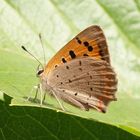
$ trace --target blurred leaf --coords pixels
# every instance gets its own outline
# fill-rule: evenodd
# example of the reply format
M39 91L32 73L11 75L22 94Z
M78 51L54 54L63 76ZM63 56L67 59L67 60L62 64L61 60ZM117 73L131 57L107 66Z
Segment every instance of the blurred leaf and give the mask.
M31 89L39 82L35 75L38 63L34 60L20 48L21 45L25 45L27 49L43 62L43 54L40 42L38 36L40 32L43 37L43 41L45 45L45 49L47 61L64 45L73 37L82 30L87 27L94 24L100 25L104 31L108 42L113 66L118 76L119 82L119 89L117 95L118 101L110 104L108 112L105 115L94 111L85 112L66 104L65 105L68 111L72 112L71 115L61 113L65 121L74 114L78 115L81 123L85 122L85 126L88 122L92 130L89 134L82 126L82 130L86 138L94 138L87 135L96 134L96 139L101 139L104 134L102 133L98 133L98 128L93 128L96 127L92 124L97 122L81 118L90 118L98 120L99 125L108 137L112 138L110 131L114 129L118 136L123 139L128 135L135 137L120 129L123 129L140 137L140 94L139 95L140 87L140 58L139 60L140 48L139 46L140 42L140 2L137 0L94 0L96 1L91 0L83 1L77 0L73 1L71 0L63 1L54 0L46 1L40 0L36 1L30 0L31 1L23 0L22 1L16 0L0 0L0 76L0 90L13 97L12 104L17 106L9 108L16 112L21 108L25 108L28 110L32 110L30 116L34 110L37 116L39 111L46 112L46 116L41 114L44 117L43 120L48 122L50 118L55 120L55 114L57 117L57 112L47 109L45 104L44 108L26 107L18 107L17 105L23 105L27 104L31 106L38 105L34 103L25 101L23 97L34 96L35 93L30 93ZM76 126L76 122L70 119L69 124L63 124L59 125L60 133L66 132L70 134L71 128ZM6 127L1 128L1 133L0 137L2 137L2 132L12 128L10 135L12 135L18 139L18 129L13 131L14 118L10 117L9 118L13 124L8 123ZM51 108L58 108L57 102L49 97L46 100L47 106ZM29 126L23 127L22 130L32 126L34 128L38 127L37 123L33 123ZM55 130L57 128L56 124L51 121L51 125ZM104 129L108 127L112 128L107 133ZM24 117L19 117L19 123L24 120ZM62 127L72 124L69 129ZM76 133L81 131L81 130L76 127ZM5 116L3 112L0 119ZM40 115L36 118L41 120ZM69 137L69 139L74 139L74 137ZM38 133L41 135L41 129ZM66 138L65 134L62 139ZM123 138L119 135L123 134ZM54 113L47 113L49 111ZM33 132L29 134L32 136ZM1 103L1 109L3 106ZM111 124L115 126L107 125ZM26 124L30 119L26 123L26 118L25 120Z

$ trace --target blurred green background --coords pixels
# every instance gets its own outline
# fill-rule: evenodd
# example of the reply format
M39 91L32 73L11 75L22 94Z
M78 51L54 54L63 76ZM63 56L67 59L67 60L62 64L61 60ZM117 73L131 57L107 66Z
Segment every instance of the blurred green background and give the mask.
M67 105L68 110L79 116L83 117L96 119L103 122L115 125L132 133L140 136L140 84L140 11L140 0L73 0L24 0L0 0L0 90L5 93L14 98L12 105L27 104L27 102L23 102L23 96L29 96L32 87L38 83L38 79L36 77L36 68L38 64L35 60L23 51L20 46L23 45L41 61L43 62L43 54L40 41L39 40L38 34L41 33L45 48L45 53L48 61L56 52L77 34L84 29L91 25L99 25L103 29L106 36L109 48L112 64L117 74L119 82L117 95L118 101L110 104L107 114L102 114L94 111L84 112ZM54 100L48 97L50 99L46 100L49 104L57 106L57 102ZM35 105L30 103L27 105ZM34 96L33 92L32 96Z

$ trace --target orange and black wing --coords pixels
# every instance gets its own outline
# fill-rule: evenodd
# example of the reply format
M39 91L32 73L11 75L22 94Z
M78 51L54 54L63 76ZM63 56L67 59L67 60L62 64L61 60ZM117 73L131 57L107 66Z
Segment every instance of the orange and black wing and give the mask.
M105 36L104 35L102 29L98 26L94 25L89 27L83 31L81 32L68 43L60 50L59 50L56 54L49 62L46 66L45 68L45 72L46 74L50 71L56 67L73 59L75 59L81 57L89 57L87 56L93 57L98 60L101 59L109 63L110 63L110 61L108 49Z

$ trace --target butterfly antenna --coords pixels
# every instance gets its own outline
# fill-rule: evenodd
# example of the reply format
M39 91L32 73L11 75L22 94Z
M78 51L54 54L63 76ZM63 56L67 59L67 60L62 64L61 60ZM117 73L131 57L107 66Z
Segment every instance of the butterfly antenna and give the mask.
M43 44L42 37L40 33L39 36L39 37L41 44L43 52L44 62L44 66L46 64L46 60L45 51Z
M36 60L37 60L42 67L43 68L44 68L43 64L32 54L23 46L21 46L22 49L29 54Z

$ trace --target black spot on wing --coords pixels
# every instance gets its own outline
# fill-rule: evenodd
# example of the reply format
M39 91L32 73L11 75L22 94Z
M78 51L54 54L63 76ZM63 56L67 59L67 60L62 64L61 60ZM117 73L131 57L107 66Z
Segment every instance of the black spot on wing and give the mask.
M100 50L99 53L101 57L102 60L105 60L104 55L105 57L104 51L102 50Z
M82 43L81 40L77 40L80 45Z
M69 66L66 66L66 69L69 69Z
M63 59L62 57L62 62L65 63L67 62L64 57Z
M80 60L79 63L80 67L82 64L82 62Z
M99 54L102 56L104 56L104 52L101 50L100 49Z
M69 56L70 55L72 59L76 58L76 56L74 52L75 51L70 50L69 52Z
M84 45L88 50L89 51L91 52L93 49L92 45L91 47L90 44L86 41L82 43L84 44Z
M105 60L107 60L103 57L100 59Z
M93 49L93 47L92 46L88 46L88 51L92 51Z
M83 56L88 56L88 54L83 54Z
M89 46L89 43L86 41L82 43L86 46Z
M80 45L82 42L77 36L76 38L77 41Z

